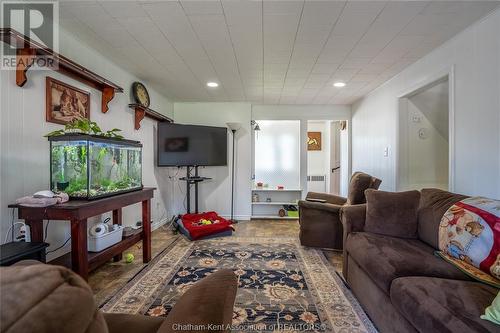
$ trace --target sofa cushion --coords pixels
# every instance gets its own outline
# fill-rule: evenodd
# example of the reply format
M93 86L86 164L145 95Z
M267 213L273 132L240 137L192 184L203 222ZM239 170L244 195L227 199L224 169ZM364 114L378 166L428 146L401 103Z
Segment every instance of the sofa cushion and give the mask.
M418 191L396 192L388 192L369 189L364 192L367 199L367 206L365 227L365 231L369 232L397 237L410 238L417 238L417 216L420 198L420 194Z
M484 313L485 308L492 302L499 290L483 284L475 282L424 277L403 277L393 281L390 292L391 302L418 331L425 332L453 333L458 332L500 332L500 327L488 321L480 319L480 315Z
M446 211L455 203L466 198L466 196L437 189L423 189L421 192L421 196L420 205L418 213L418 237L423 241L435 249L439 249L438 242L439 225L442 218Z
M349 184L347 202L348 205L362 204L366 203L364 191L371 188L376 189L380 186L381 181L380 180L365 173L359 172L355 172L352 176Z
M348 253L374 281L382 290L389 294L390 286L393 280L399 277L412 276L427 276L449 278L454 279L471 280L471 278L447 262L433 254L433 249L429 246L418 240L398 238L363 232L359 233L351 233L347 238L345 246Z

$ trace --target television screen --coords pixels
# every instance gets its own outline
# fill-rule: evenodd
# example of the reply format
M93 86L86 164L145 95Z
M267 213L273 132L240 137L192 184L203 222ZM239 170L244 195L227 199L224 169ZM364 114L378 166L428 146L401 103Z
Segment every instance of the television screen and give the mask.
M216 127L192 125L185 125L169 123L158 123L158 166L223 166L227 165L227 128L223 127Z

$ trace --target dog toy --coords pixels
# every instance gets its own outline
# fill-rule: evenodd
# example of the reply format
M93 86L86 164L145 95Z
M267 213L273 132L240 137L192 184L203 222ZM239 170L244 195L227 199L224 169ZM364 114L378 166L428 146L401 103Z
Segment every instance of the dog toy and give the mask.
M134 256L132 253L128 253L125 255L125 259L126 263L131 263L133 262L135 257Z

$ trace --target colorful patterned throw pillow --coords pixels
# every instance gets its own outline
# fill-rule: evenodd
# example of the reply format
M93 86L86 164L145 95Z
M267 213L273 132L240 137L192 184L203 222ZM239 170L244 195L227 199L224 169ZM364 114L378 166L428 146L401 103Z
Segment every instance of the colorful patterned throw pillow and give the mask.
M450 207L441 219L439 231L439 255L469 275L481 281L500 288L500 201L481 197L475 197L462 200Z

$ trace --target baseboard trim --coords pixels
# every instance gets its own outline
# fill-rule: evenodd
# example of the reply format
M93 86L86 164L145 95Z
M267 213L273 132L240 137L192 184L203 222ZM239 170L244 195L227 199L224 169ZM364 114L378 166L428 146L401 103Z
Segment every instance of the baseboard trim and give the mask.
M251 219L251 215L235 215L232 217L236 220L239 220L246 221ZM222 217L226 219L230 219L230 215L219 215Z

